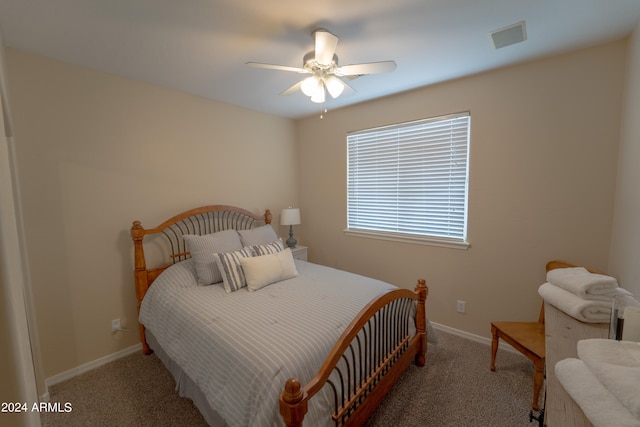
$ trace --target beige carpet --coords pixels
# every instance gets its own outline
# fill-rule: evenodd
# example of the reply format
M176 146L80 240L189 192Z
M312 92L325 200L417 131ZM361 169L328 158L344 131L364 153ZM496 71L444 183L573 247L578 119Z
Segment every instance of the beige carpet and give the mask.
M517 354L500 349L496 364L497 372L489 371L490 346L438 331L438 344L428 346L427 365L421 368L411 365L367 423L367 427L484 426L500 427L537 426L537 422L529 423L529 414L532 385L533 366L529 360ZM51 402L71 403L73 410L68 413L42 413L42 426L206 426L205 422L190 400L179 397L174 389L174 380L157 357L135 353L50 388Z

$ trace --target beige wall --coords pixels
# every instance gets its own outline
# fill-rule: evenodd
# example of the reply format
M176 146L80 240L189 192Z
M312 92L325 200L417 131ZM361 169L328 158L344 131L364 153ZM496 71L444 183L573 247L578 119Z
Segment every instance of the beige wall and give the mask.
M608 264L616 174L617 146L623 89L626 41L615 43L498 70L335 111L330 110L323 120L313 116L297 122L301 174L300 179L303 244L309 245L310 260L382 279L403 287L413 287L417 278L425 278L430 286L428 314L432 321L482 336L489 336L489 321L501 319L536 319L540 306L537 288L545 279L544 266L548 260L559 258L604 269ZM469 203L469 250L462 250L345 236L346 216L346 132L354 130L468 110L472 113ZM456 300L466 300L467 314L456 314Z
M297 156L293 121L242 109L150 85L105 74L7 48L7 59L29 260L45 377L49 377L138 343L136 304L132 276L132 245L128 232L133 219L151 227L179 212L197 206L216 203L241 206L257 213L269 207L277 214L281 208L298 203ZM113 318L120 318L129 331L113 335L110 326ZM284 236L286 230L275 228Z
M610 262L609 264L610 272L615 275L623 286L640 296L640 264L637 259L640 252L640 193L637 188L640 181L640 119L640 25L639 23L629 41L625 91L619 149L615 210Z

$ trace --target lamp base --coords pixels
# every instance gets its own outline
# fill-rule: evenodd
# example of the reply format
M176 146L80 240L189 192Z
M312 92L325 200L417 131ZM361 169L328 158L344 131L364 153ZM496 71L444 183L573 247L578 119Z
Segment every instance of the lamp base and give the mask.
M293 236L293 229L291 224L290 226L289 235L289 239L286 240L286 243L288 247L292 249L296 247L297 241Z

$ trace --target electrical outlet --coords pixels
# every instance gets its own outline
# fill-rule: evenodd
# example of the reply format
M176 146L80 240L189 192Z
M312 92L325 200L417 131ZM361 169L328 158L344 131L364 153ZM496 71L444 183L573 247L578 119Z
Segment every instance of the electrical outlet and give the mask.
M458 300L457 303L457 312L461 313L465 313L466 311L466 302L464 301Z
M112 332L117 332L122 329L121 328L120 319L113 319L111 325Z

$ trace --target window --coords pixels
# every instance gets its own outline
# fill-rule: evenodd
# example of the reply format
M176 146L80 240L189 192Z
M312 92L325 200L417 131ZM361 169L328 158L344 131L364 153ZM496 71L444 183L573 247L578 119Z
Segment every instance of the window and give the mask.
M348 133L347 138L348 168L347 173L347 233L396 240L405 240L467 248L467 204L470 116L467 112Z

